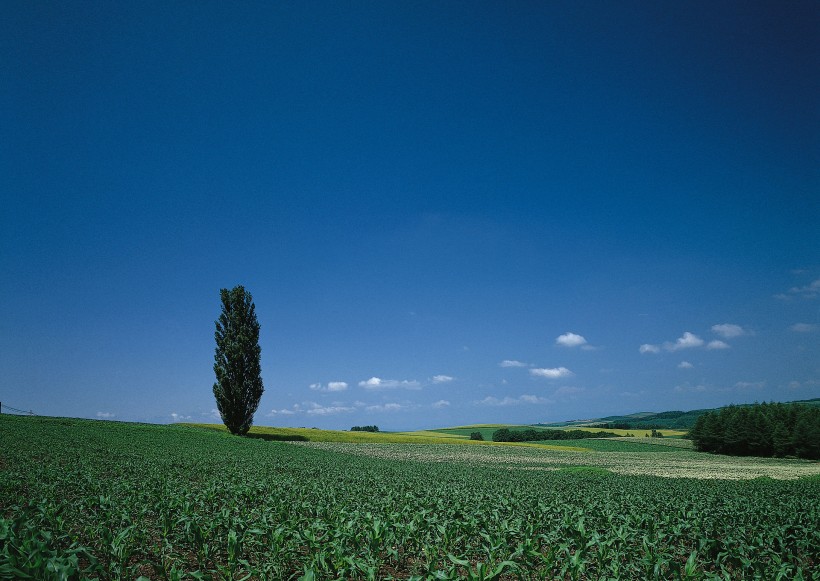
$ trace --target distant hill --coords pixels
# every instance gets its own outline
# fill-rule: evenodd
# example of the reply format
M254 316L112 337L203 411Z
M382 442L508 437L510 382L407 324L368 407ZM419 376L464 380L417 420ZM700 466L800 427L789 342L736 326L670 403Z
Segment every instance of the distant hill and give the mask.
M608 424L612 427L619 425L628 425L630 429L671 429L688 430L694 425L698 417L706 412L717 411L723 408L714 408L685 411L641 412L626 415L614 416L552 423L534 424L543 427L577 427L596 426ZM813 406L820 406L820 398L783 402Z

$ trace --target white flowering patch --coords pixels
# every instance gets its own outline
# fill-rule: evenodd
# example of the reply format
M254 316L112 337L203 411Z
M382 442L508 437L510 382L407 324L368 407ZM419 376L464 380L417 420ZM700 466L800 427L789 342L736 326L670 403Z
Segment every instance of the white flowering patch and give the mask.
M350 454L392 460L410 460L424 462L453 462L492 465L500 468L530 470L553 470L571 466L589 466L605 469L617 474L657 476L671 478L742 480L764 477L787 480L810 476L820 475L820 462L766 458L735 457L685 451L663 454L648 452L564 452L533 447L467 446L411 444L380 444L312 443L295 443L295 444ZM652 444L675 445L656 438Z

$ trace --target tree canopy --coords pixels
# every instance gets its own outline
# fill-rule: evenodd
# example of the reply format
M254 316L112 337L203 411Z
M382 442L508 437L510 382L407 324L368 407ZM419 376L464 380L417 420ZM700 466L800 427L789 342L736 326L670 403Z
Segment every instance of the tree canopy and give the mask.
M260 326L257 319L252 296L242 285L229 289L221 289L222 312L216 322L215 338L216 342L214 370L216 376L213 391L222 420L231 433L244 436L250 429L264 389L261 374L261 349L259 345L259 336Z
M798 404L763 403L750 406L730 406L715 412L708 412L700 416L689 434L697 450L731 455L772 457L794 456L809 459L820 459L820 408Z

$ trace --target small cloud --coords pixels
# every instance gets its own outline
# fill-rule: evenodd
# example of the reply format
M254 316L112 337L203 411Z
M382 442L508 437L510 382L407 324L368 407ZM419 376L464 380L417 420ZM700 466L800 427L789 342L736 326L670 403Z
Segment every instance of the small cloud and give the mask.
M277 409L273 409L266 415L270 416L283 415L293 415L297 412L295 410L287 409L275 410Z
M687 331L673 343L669 342L664 344L664 349L671 352L677 351L683 349L699 347L703 345L704 341L696 335Z
M384 403L386 404L372 405L368 406L364 409L371 412L395 412L404 409L410 406L404 406L398 403Z
M697 385L693 386L689 384L683 384L675 387L674 391L679 393L692 392L703 392L707 391L706 386L702 385Z
M173 422L180 422L188 420L192 419L191 418L191 416L187 416L179 414L175 412L170 413Z
M820 296L820 279L816 279L809 284L804 286L799 286L790 288L787 293L779 293L774 297L783 300L789 300L793 298L814 299Z
M539 396L526 394L515 398L507 396L501 399L491 396L485 397L484 399L474 402L477 405L490 406L497 407L504 406L519 405L523 403L528 404L543 404L550 403L550 400Z
M341 381L335 381L329 382L326 386L321 383L315 383L308 385L311 390L323 392L338 392L346 390L348 387L348 383Z
M759 381L757 382L737 382L734 386L735 388L740 390L755 389L761 389L766 386L766 381Z
M441 409L447 407L451 405L449 401L445 400L442 399L437 401L432 404L432 407L436 409Z
M421 385L418 381L412 380L413 381L403 380L403 381L388 379L383 379L376 377L371 377L370 379L359 382L359 386L369 390L394 389L398 388L409 389L420 389Z
M706 346L707 349L712 350L718 350L729 349L730 345L722 341L718 340L714 340L709 342Z
M455 378L451 376L445 375L437 375L433 376L432 381L434 384L438 384L450 382L454 380Z
M564 334L557 337L555 341L557 345L568 347L574 347L581 346L587 344L587 340L582 336L571 332L568 332Z
M725 338L732 338L744 335L747 333L740 325L726 323L724 324L713 325L711 328L713 332Z
M790 330L794 332L801 333L810 333L815 331L818 329L818 325L803 323L797 323L790 326Z
M96 414L97 417L101 419L111 419L117 416L116 415L115 413L98 411Z
M519 395L519 400L524 403L536 404L547 403L547 399L539 396L525 394L520 396Z
M504 360L498 364L502 367L506 368L525 367L529 367L529 365L523 362L515 360Z
M530 369L530 374L537 377L543 377L553 379L571 376L573 373L568 369L564 367L559 367L557 368L540 368Z
M517 399L509 397L507 397L500 399L492 396L488 396L483 399L475 402L476 405L497 406L511 405L517 403L518 403Z
M800 287L793 287L789 289L789 293L795 294L803 297L804 298L816 298L820 292L820 279L816 279L808 285Z
M338 402L335 402L329 406L323 406L314 402L304 402L305 409L305 413L309 415L317 415L321 416L332 415L354 411L355 408L343 405Z
M811 388L820 386L820 381L816 380L809 380L802 382L794 380L789 382L787 386L790 390L796 390L804 388Z
M656 345L648 344L643 344L639 347L639 351L641 354L650 353L660 353L660 347Z
M686 361L681 361L677 366L678 368L685 369L690 369L694 367L690 362Z

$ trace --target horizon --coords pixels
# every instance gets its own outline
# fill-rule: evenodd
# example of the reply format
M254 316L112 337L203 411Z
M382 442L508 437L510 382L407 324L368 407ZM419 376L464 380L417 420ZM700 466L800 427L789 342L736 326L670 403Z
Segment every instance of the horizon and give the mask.
M242 5L116 4L95 1L59 6L15 1L7 6L0 42L8 61L1 67L3 208L0 218L0 401L44 415L158 423L219 421L213 394L214 323L220 312L219 290L242 284L253 295L259 323L264 392L253 425L341 428L373 424L388 431L486 423L535 424L660 410L692 410L763 401L795 401L820 397L820 28L820 4L804 1L787 3L699 2L675 5L643 3L469 4Z

